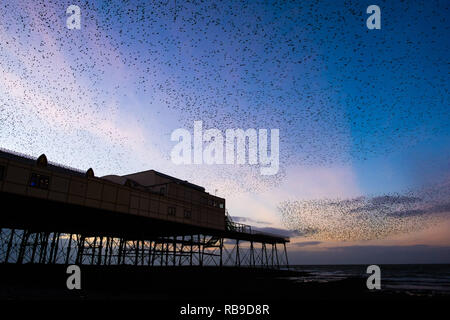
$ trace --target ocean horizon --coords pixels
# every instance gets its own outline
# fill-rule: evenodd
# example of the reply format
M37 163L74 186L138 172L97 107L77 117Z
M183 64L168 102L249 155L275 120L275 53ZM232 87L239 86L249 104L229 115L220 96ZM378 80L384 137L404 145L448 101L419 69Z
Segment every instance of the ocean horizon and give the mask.
M400 293L405 293L413 295L450 295L450 264L380 264L381 274L381 291L388 291ZM368 264L359 264L343 265L291 265L290 269L307 273L307 275L292 278L293 281L302 283L315 282L322 283L343 280L351 278L366 278L370 276L366 272Z

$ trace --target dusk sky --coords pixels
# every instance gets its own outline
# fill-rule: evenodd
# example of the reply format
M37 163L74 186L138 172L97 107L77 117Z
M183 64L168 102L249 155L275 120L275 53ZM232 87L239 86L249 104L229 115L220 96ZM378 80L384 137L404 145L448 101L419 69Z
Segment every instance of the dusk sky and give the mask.
M0 5L0 147L34 156L45 153L50 161L82 169L93 168L96 175L123 174L152 169L204 186L208 192L226 198L228 211L237 221L250 224L270 232L281 232L291 236L290 263L450 263L450 144L449 71L450 30L448 1L126 1L47 1L2 1ZM194 121L203 121L204 129L280 129L279 172L275 175L262 177L258 165L176 165L171 160L170 153L175 144L170 138L173 131L180 127L192 132ZM381 8L381 30L368 30L366 7L375 3ZM68 30L66 10L71 4L81 7L81 29Z

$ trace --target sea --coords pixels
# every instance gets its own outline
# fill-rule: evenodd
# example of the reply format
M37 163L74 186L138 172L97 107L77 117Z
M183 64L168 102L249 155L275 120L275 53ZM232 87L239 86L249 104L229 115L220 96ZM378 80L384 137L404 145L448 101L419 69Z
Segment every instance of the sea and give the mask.
M450 295L450 264L405 264L400 265L379 265L381 272L381 290L397 292L401 292L412 295ZM367 278L371 275L366 272L368 265L294 265L289 268L300 271L307 272L307 276L296 277L293 281L304 282L326 282L342 280L347 278L362 277Z

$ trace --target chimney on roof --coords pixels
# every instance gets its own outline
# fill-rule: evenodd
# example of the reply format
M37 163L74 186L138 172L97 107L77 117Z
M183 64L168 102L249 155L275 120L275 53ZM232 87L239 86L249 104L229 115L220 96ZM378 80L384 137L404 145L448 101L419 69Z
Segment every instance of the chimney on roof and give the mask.
M86 172L86 177L91 178L93 178L95 176L94 173L93 169L91 168L89 168Z
M45 154L41 154L37 159L36 162L38 167L47 167L48 163L47 158Z

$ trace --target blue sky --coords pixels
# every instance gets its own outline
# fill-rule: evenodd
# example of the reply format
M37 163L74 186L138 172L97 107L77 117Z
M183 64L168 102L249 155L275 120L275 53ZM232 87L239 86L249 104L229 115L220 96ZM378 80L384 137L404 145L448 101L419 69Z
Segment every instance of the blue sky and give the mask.
M45 152L51 160L81 168L93 167L97 175L124 174L152 168L205 186L209 192L224 196L232 215L265 222L272 227L284 228L277 207L284 201L293 201L371 197L395 193L421 194L424 190L438 190L444 203L450 179L449 119L449 40L448 3L444 1L377 1L381 9L382 30L368 30L365 23L368 1L204 1L121 1L2 1L0 31L2 45L0 49L0 146L36 156ZM248 166L176 166L170 162L171 132L177 128L192 130L194 120L202 120L206 128L280 128L280 173L272 177L261 177L255 169ZM82 30L67 30L65 9L71 4L80 5ZM450 245L448 233L443 232L440 239L413 241L415 229L406 241L408 245ZM321 239L299 239L306 241L321 241L319 246L339 246L348 244L336 241L329 243ZM394 234L376 245L399 245ZM420 205L435 204L437 196L428 196L429 191ZM358 242L356 246L373 244Z

